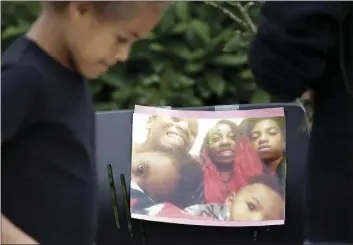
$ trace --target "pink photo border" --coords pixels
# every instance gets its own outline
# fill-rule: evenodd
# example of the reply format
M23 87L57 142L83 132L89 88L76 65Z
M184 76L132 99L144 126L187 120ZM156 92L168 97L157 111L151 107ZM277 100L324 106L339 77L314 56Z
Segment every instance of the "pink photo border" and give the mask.
M285 116L283 107L262 109L244 110L219 111L198 111L176 110L167 109L163 108L151 107L135 105L134 113L138 114L167 116L183 118L205 118L216 119L239 118L263 118L278 117Z
M194 220L182 218L178 218L158 217L146 215L135 214L131 213L131 218L141 220L159 222L169 223L176 224L192 225L203 226L229 227L251 227L280 225L284 225L285 223L285 219L281 220L257 221L229 221L207 220Z

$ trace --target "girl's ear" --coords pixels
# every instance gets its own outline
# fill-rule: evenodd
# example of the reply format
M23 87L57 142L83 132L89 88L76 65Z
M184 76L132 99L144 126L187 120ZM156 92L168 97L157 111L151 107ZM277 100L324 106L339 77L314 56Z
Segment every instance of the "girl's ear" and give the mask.
M87 13L89 10L90 5L86 2L82 2L76 1L74 2L69 2L67 8L67 10L70 16L71 16L75 19L76 19Z
M147 140L150 134L150 132L152 125L154 122L157 116L155 115L150 116L147 120L146 131L146 140Z

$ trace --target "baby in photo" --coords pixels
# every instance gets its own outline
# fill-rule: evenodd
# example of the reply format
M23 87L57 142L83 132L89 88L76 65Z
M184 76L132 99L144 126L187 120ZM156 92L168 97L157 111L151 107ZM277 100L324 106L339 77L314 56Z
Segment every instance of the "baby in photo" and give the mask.
M256 176L257 177L252 178L248 185L239 190L234 196L230 198L231 200L229 207L230 220L240 220L247 221L251 220L255 221L266 220L280 220L284 219L284 199L283 195L281 191L282 189L279 184L278 178L266 175Z
M185 209L188 213L200 216L206 216L221 221L251 221L274 220L279 220L284 219L284 201L280 186L276 177L266 175L254 176L250 181L249 184L242 188L236 193L234 193L228 197L225 203L219 204L218 203L194 205Z

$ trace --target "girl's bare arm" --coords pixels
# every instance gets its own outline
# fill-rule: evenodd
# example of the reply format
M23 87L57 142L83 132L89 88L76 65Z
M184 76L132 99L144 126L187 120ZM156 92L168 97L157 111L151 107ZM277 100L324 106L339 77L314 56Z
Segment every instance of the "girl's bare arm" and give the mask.
M1 226L2 230L1 239L1 244L38 244L38 242L33 239L33 238L29 236L16 226L2 214L1 217Z

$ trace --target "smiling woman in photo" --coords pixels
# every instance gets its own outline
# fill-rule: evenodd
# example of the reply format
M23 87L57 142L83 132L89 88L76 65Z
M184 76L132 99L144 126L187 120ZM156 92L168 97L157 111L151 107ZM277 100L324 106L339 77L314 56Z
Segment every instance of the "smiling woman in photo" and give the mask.
M174 117L164 116L158 116L154 115L149 117L147 127L148 133L145 142L139 145L135 146L135 151L138 152L154 151L174 152L188 154L195 141L198 131L198 121L195 119L187 119Z

